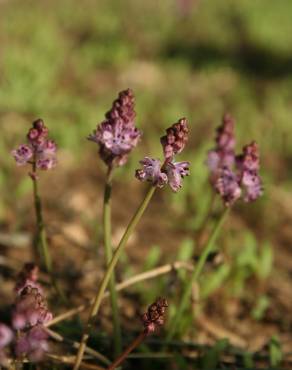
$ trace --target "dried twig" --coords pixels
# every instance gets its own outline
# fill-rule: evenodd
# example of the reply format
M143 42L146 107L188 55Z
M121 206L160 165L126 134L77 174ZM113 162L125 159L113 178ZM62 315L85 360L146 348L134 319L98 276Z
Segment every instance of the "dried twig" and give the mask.
M47 328L48 329L46 329L51 338L55 339L56 341L70 344L72 347L77 349L78 348L80 343L79 342L70 340L65 338L61 335L58 333ZM112 362L109 359L100 353L91 348L87 346L86 347L85 352L90 355L99 360L106 365L108 365ZM74 355L73 358L75 358Z
M75 360L75 356L63 356L52 354L47 354L47 357L51 360L57 362L59 362L70 365L73 365ZM105 368L95 365L83 362L82 362L80 366L82 369L95 370L105 370Z

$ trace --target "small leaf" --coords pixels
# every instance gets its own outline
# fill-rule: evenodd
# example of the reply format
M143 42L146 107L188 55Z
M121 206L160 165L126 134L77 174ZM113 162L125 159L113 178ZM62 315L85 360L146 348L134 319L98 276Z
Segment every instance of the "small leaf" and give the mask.
M269 348L270 364L272 367L276 367L279 366L282 360L283 356L281 348L281 345L278 338L275 336L273 336L270 341L269 344Z

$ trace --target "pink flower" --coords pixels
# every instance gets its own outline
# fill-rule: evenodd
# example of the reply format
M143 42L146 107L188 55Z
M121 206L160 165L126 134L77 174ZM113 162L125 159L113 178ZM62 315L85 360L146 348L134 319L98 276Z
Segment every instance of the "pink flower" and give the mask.
M164 186L168 181L168 178L166 173L162 172L161 168L161 164L160 160L147 157L144 158L144 159L140 161L140 164L144 167L141 169L136 170L136 178L141 181L147 181L160 188Z
M171 188L174 192L177 192L182 186L182 180L184 177L189 175L189 162L167 162L165 167L166 175L167 173L168 182Z
M31 159L33 156L33 151L30 145L22 144L16 149L15 149L11 152L18 166L22 166L27 164Z

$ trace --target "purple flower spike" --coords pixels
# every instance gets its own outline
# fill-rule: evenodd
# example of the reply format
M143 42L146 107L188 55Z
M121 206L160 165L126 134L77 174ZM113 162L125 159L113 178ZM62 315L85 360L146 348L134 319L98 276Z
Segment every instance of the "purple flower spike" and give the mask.
M249 171L253 172L258 171L260 166L259 159L259 151L257 143L254 141L250 143L250 144L243 147L243 153L239 155L236 157L236 161L237 167L243 171Z
M184 177L189 175L189 162L167 162L165 168L167 175L169 184L173 191L176 192L182 187L182 180Z
M233 205L236 200L240 198L242 192L240 186L239 187L238 177L227 167L224 168L220 170L220 174L217 179L215 184L215 188L217 191L221 196L225 205L225 206L229 206Z
M235 143L234 129L235 121L228 113L223 116L222 124L217 128L216 142L216 147L208 153L207 164L211 172L214 181L216 181L216 171L223 167L227 167L231 168L234 163L235 159L235 151L234 153Z
M160 160L147 157L144 158L144 159L139 162L143 167L143 169L140 169L136 170L136 178L141 181L146 181L150 182L155 186L162 188L168 181L168 179L166 173L162 172L161 168L161 164Z
M181 153L184 148L188 140L188 135L189 131L186 118L181 118L178 122L174 124L166 130L166 135L160 138L160 140L163 148L164 154L166 160L172 159L175 155Z
M168 301L164 298L158 298L154 303L150 305L145 313L141 317L145 332L148 335L156 331L157 328L164 325L165 317L165 313L168 306Z
M44 324L48 322L52 319L52 314L48 311L45 300L43 296L39 291L38 288L29 285L23 289L17 299L13 313L12 319L13 327L18 330L24 329L28 327L32 327L38 324Z
M142 134L135 126L134 122L136 114L134 110L134 96L132 91L129 89L119 93L118 98L113 103L111 110L105 114L105 120L100 124L97 127L93 134L89 135L88 139L99 144L99 153L103 161L109 166L114 166L112 165L120 166L126 163L128 155L131 151L138 143Z
M258 174L247 171L245 172L244 172L242 177L241 182L242 185L245 190L244 201L249 202L254 201L263 194L262 183L262 182Z
M19 273L15 289L17 295L14 308L12 315L12 324L15 330L24 330L32 327L38 324L44 324L52 319L52 314L48 310L42 287L37 283L39 269L35 264L31 263L24 264L23 270Z
M28 144L22 144L16 149L12 151L12 155L13 155L16 161L17 165L24 165L28 163L34 166L39 169L44 170L48 170L54 168L57 162L56 155L57 150L55 141L48 139L49 132L42 119L37 119L39 120L34 121L27 135ZM36 179L37 177L35 173L31 173L31 178Z
M243 154L236 156L236 162L237 166L240 172L240 181L242 186L244 190L244 199L247 203L256 200L263 192L261 179L258 173L260 165L259 158L259 153L258 146L255 141L250 144L246 145L243 149Z
M17 357L21 358L28 357L29 360L34 362L41 361L44 355L48 350L48 334L44 326L47 323L52 319L52 313L48 310L46 300L42 288L37 282L39 270L35 264L31 263L26 263L18 276L18 277L15 289L17 295L16 296L15 302L12 314L12 325L14 329L18 331L14 350Z
M182 118L166 130L166 135L160 139L163 148L164 156L164 162L162 166L160 160L146 157L139 163L143 165L143 169L136 170L136 178L141 181L150 181L154 186L161 187L168 183L173 191L176 192L182 187L182 177L189 175L189 162L174 162L174 156L183 150L188 140L188 134L189 132L186 119Z
M238 198L243 197L244 201L248 202L256 200L262 193L262 182L258 173L260 166L258 145L254 142L245 146L242 154L235 156L234 119L229 115L225 115L221 126L217 128L216 145L215 149L209 151L208 155L207 164L211 173L211 183L215 189L221 196L225 205L230 207Z

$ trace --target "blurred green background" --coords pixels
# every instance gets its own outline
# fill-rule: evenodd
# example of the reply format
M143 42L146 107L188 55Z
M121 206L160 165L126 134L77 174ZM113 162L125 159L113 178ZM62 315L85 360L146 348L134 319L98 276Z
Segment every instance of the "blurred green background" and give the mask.
M11 225L11 209L24 209L14 201L30 194L30 180L25 176L26 170L16 168L10 152L23 138L32 120L41 116L49 127L60 148L60 162L55 177L45 174L50 198L55 198L50 186L55 185L57 194L67 193L70 182L63 179L72 176L82 189L87 175L94 187L94 172L102 182L103 166L98 167L95 147L84 139L101 120L119 91L129 87L134 90L136 97L137 124L144 132L142 143L134 152L127 166L117 172L117 180L120 184L131 182L138 160L145 155L160 156L159 138L167 127L185 115L190 122L191 136L186 153L180 158L191 162L191 176L184 180L184 187L176 196L167 190L153 209L157 214L166 205L166 211L162 210L161 223L147 240L159 246L151 248L145 268L154 267L161 260L188 259L195 248L192 236L204 218L211 192L207 185L208 172L204 164L207 150L213 146L214 130L220 123L223 113L230 112L237 120L236 131L239 152L244 144L254 140L260 144L265 196L254 205L238 205L232 217L227 246L233 264L225 264L203 284L202 293L205 298L217 291L225 281L232 297L239 296L249 299L245 283L252 276L261 281L271 276L272 262L278 274L289 282L292 233L289 227L292 217L291 173L292 153L292 41L292 0L236 0L215 1L211 0L152 0L142 1L84 0L80 2L71 0L23 1L1 0L0 8L0 221L3 228L13 230L21 228L24 221L20 218ZM261 319L269 306L269 288L262 288L255 291L252 299L259 297L252 305L254 319ZM172 243L177 246L176 255L161 257L160 247L164 248L166 243L160 233L164 226L163 216L167 221L167 234L179 236ZM88 222L87 216L81 215L81 221ZM135 190L142 186L135 182ZM133 197L138 200L140 190Z

